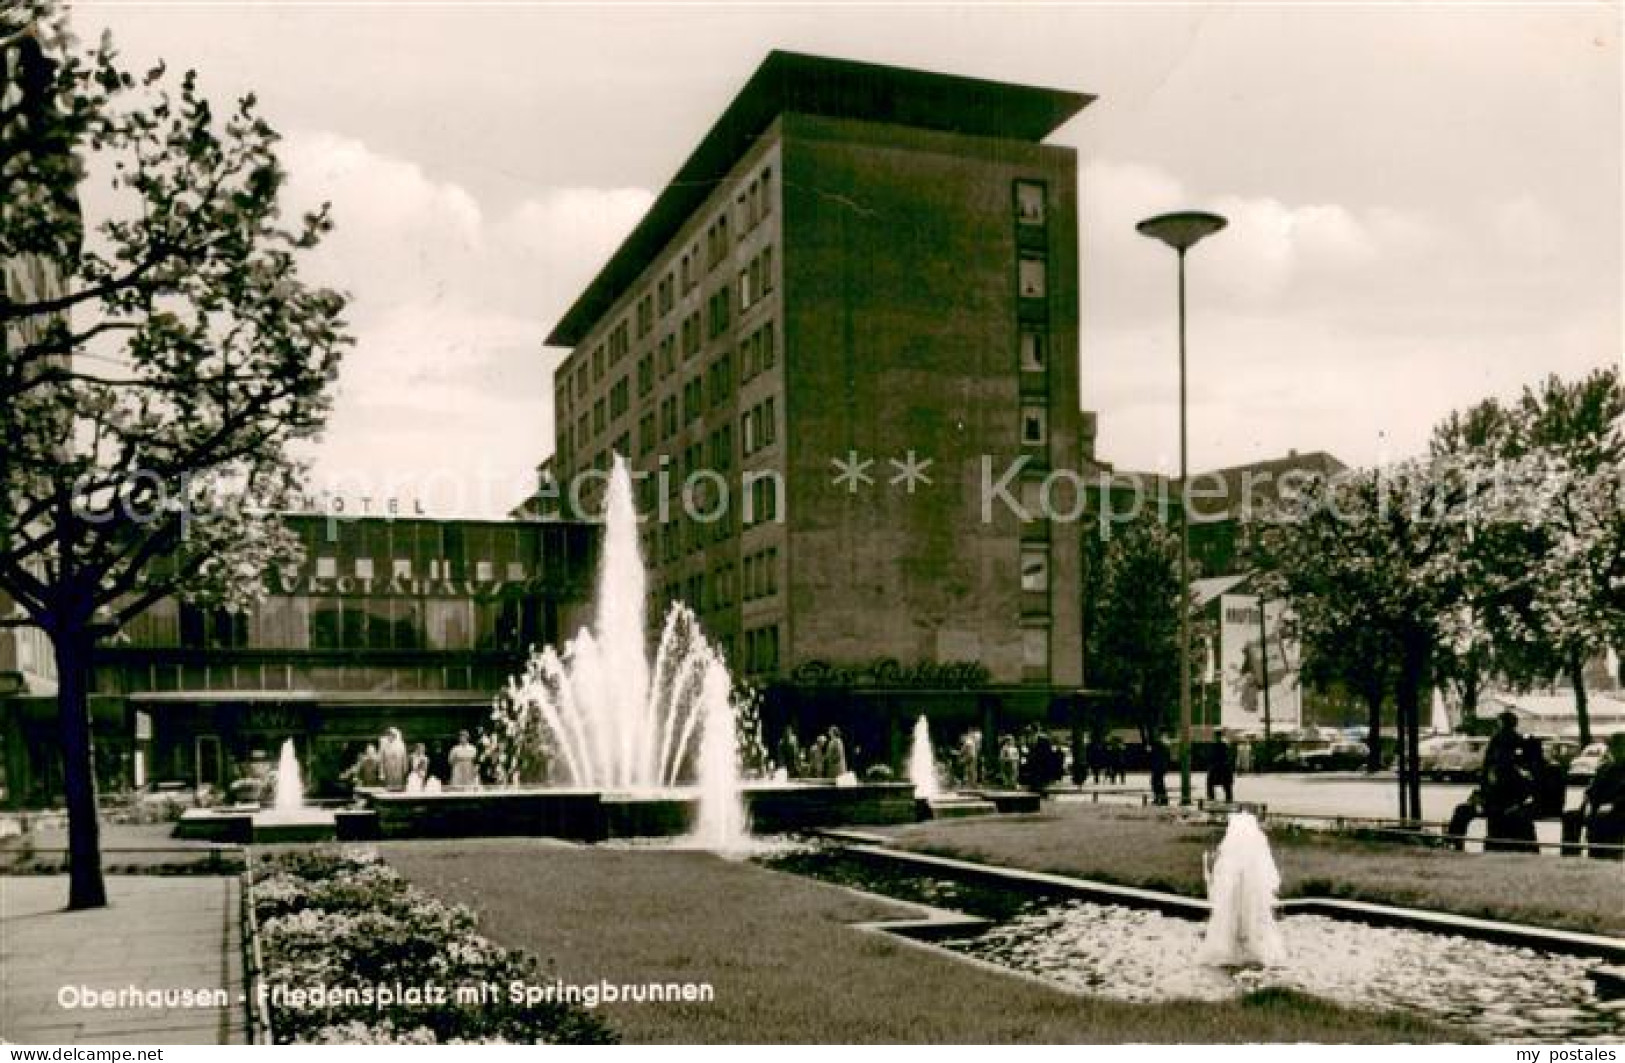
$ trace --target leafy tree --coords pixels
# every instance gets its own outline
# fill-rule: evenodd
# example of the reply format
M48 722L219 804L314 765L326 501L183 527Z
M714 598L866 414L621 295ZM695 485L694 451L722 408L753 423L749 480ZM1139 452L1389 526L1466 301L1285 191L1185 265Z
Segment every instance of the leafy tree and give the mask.
M70 837L70 908L104 905L87 694L95 642L156 601L174 595L239 609L260 592L266 569L295 559L298 544L268 512L289 497L301 470L289 448L320 429L344 347L343 296L300 282L297 261L330 227L325 209L285 225L278 209L285 176L276 156L278 137L247 97L219 116L189 73L174 79L161 66L136 77L122 67L109 39L79 51L54 3L34 2L0 15L0 41L19 55L20 85L5 85L8 110L0 118L0 263L9 265L0 310L0 587L52 641L58 674L60 733ZM87 174L104 176L105 215L82 222L78 198ZM10 283L19 270L38 283Z
M1563 676L1574 690L1581 742L1592 741L1585 674L1586 662L1625 637L1625 463L1625 386L1617 369L1604 369L1571 383L1554 376L1529 389L1511 407L1489 400L1446 422L1435 434L1434 452L1460 461L1511 505L1484 506L1469 516L1473 532L1465 550L1475 608L1487 630L1497 670L1514 682L1533 683Z
M1376 703L1372 727L1380 735L1380 691L1392 683L1401 738L1400 817L1421 817L1420 773L1417 769L1421 703L1441 654L1449 649L1447 621L1463 601L1464 587L1458 551L1463 529L1458 517L1471 496L1472 486L1430 461L1412 461L1377 470L1352 470L1332 478L1314 477L1301 482L1265 519L1256 537L1263 593L1290 600L1312 670L1338 677L1357 677L1362 666L1370 669L1367 704Z
M1100 553L1097 606L1091 611L1095 621L1087 628L1090 686L1114 691L1136 724L1146 745L1164 724L1168 706L1179 703L1179 614L1181 599L1177 538L1166 527L1147 519L1120 527Z

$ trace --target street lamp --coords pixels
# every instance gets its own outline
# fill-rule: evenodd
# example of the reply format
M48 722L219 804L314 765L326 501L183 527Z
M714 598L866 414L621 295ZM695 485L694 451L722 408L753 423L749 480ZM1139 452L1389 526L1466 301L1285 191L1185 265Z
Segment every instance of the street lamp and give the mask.
M1186 211L1159 215L1140 222L1135 228L1143 235L1160 240L1174 249L1178 256L1178 275L1180 494L1180 575L1181 597L1180 624L1180 749L1181 805L1188 806L1192 803L1191 780L1191 647L1190 614L1191 610L1189 528L1186 497L1187 467L1187 401L1185 259L1187 250L1202 239L1223 229L1227 223L1223 217L1211 213Z

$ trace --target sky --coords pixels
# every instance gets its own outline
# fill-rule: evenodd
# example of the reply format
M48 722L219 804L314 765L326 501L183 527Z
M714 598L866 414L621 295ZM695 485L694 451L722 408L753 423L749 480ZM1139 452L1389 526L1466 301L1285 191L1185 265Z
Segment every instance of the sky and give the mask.
M107 27L129 61L197 69L203 89L223 102L252 91L283 140L290 208L330 201L337 229L301 268L306 277L349 292L355 347L342 367L334 413L313 458L318 487L350 498L396 496L432 511L499 515L525 495L552 442L551 373L566 352L543 347L544 338L767 53L778 48L1089 92L1099 98L1049 139L1078 149L1081 205L1081 406L1099 413L1098 456L1124 469L1177 469L1178 394L1174 255L1134 232L1135 221L1171 208L1217 210L1231 225L1189 255L1190 447L1193 470L1322 449L1362 466L1418 453L1441 417L1490 395L1511 396L1551 372L1570 377L1621 361L1621 18L1618 4L846 4L772 4L138 3L78 3L76 31L89 40Z

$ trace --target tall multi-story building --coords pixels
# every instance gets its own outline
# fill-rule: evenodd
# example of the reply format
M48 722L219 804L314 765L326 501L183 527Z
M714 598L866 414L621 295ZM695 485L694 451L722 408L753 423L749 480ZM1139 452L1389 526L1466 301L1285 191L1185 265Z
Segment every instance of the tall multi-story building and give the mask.
M555 373L555 472L568 500L621 452L637 476L654 607L685 600L741 671L767 689L770 715L809 727L837 721L859 728L860 740L893 745L899 721L921 710L973 718L1033 715L1081 682L1077 535L1055 530L1036 505L1041 495L1065 509L1064 492L1042 490L1058 471L1076 479L1080 452L1076 152L1042 141L1092 99L1078 93L777 52L770 54L658 196L651 209L559 321L548 344L572 349Z

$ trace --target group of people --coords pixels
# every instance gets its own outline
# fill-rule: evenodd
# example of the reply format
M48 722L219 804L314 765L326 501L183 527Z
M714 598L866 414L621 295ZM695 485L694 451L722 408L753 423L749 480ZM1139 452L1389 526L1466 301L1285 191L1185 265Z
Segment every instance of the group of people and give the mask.
M1080 758L1075 746L1071 776L1074 783L1080 786L1087 781L1097 785L1103 780L1109 785L1120 784L1126 781L1126 766L1127 752L1120 736L1113 734L1103 739L1099 734L1094 734L1085 744Z
M1000 734L993 763L985 766L983 734L978 729L970 729L962 734L955 748L955 765L958 785L967 788L986 786L1012 790L1022 786L1040 790L1059 780L1064 772L1064 757L1046 732L1035 724L1018 734Z
M819 734L810 745L803 747L793 727L786 727L782 734L777 755L778 765L791 778L838 779L849 771L846 746L840 728L832 725L825 733Z
M1593 857L1625 860L1625 794L1625 733L1613 735L1607 756L1587 788L1578 809L1566 811L1566 774L1563 766L1546 761L1540 738L1520 734L1517 715L1509 711L1499 716L1499 728L1486 747L1479 788L1455 809L1446 834L1463 840L1472 820L1481 816L1486 820L1484 850L1538 852L1536 820L1562 818L1565 844L1577 843L1583 833Z
M399 728L390 728L377 742L368 744L341 777L359 789L380 789L411 792L438 792L447 786L454 788L470 788L479 785L478 751L470 740L469 731L459 731L456 744L445 754L446 780L433 773L429 753L424 742L415 743L409 750Z

